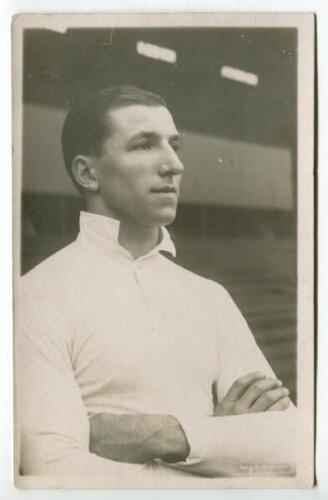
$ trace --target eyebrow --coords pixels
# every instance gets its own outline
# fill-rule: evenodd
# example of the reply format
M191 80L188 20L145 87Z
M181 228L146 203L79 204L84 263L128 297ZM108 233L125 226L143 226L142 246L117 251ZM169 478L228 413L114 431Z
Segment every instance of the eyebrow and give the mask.
M144 130L143 130L131 136L128 141L129 143L142 138L147 138L152 139L160 137L160 135L155 132ZM180 135L181 134L176 133L169 136L169 140L174 140L180 143L181 144L182 143L182 139Z

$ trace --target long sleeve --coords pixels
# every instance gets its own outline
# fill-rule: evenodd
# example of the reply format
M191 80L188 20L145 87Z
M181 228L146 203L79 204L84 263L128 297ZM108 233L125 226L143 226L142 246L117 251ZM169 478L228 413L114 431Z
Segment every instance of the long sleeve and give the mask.
M272 475L276 471L283 471L287 475L293 475L295 471L295 436L297 432L296 409L292 411L250 414L223 417L181 418L180 422L186 433L192 447L190 456L185 463L181 462L173 466L185 471L211 477L216 477L242 474L243 468L258 466L268 475Z
M218 345L217 350L218 356L217 367L218 367L216 384L217 396L219 401L223 398L230 387L237 379L251 372L260 371L271 377L275 377L274 372L257 344L251 331L244 317L228 293L223 287L219 287L217 327L218 331Z
M17 426L20 432L20 472L24 475L45 475L50 476L61 475L82 476L104 475L115 484L116 480L124 475L125 478L136 476L144 471L142 465L124 464L100 458L89 452L89 423L78 385L75 380L69 354L69 347L65 334L67 326L55 307L36 304L34 299L25 297L17 301L15 333L16 363L16 410L18 418Z
M295 459L295 436L297 424L297 411L293 404L286 411L268 412L221 417L207 416L203 418L196 418L191 415L183 415L177 416L186 434L190 447L190 454L186 463L176 465L185 470L211 476L219 476L238 472L243 464L265 464L274 469L279 464L286 464L289 471L293 471L293 463ZM218 402L224 397L227 391L236 380L250 372L261 371L270 376L275 376L272 369L257 345L253 336L245 320L229 295L223 288L219 286L218 317L218 373L215 385Z

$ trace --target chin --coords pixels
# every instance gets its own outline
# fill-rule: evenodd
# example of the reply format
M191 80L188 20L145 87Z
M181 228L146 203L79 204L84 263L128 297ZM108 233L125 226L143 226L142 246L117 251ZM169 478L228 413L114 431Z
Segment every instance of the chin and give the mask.
M149 225L158 227L162 226L166 226L172 224L174 221L176 217L176 210L170 209L166 209L157 214L153 214L149 221Z

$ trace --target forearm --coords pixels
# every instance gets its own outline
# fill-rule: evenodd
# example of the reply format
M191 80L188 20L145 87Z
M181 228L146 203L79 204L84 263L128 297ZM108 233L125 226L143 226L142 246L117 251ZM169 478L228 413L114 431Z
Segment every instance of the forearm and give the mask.
M168 415L145 414L121 415L102 413L94 416L90 420L90 451L104 458L122 462L137 463L145 463L155 459L161 459L167 462L175 462L184 461L187 457L189 453L189 445L184 432L178 421L175 417Z
M190 418L179 418L190 444L190 453L187 462L176 465L182 470L206 476L217 477L232 473L233 469L237 473L241 465L261 464L268 467L286 463L292 471L296 461L296 443L298 439L298 423L299 417L296 409L293 407L284 412L268 412L220 417Z
M81 443L75 442L65 436L42 434L38 435L22 436L21 442L20 459L20 471L23 476L77 476L82 478L96 476L103 476L107 478L109 484L116 488L115 478L133 479L144 472L144 465L134 464L125 464L104 459L93 454Z

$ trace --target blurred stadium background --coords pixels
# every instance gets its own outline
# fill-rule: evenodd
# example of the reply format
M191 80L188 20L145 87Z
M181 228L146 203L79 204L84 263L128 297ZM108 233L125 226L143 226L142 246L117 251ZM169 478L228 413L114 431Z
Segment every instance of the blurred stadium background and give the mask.
M78 229L78 215L82 203L64 169L60 146L61 127L68 107L81 94L110 85L123 83L140 86L158 93L166 98L183 137L182 159L186 167L178 217L170 229L178 248L177 262L195 272L220 282L227 288L245 316L260 346L277 374L290 389L296 402L296 294L297 288L296 259L297 181L296 133L297 32L293 29L215 28L109 29L24 30L24 97L22 238L21 272L24 273L76 237Z

